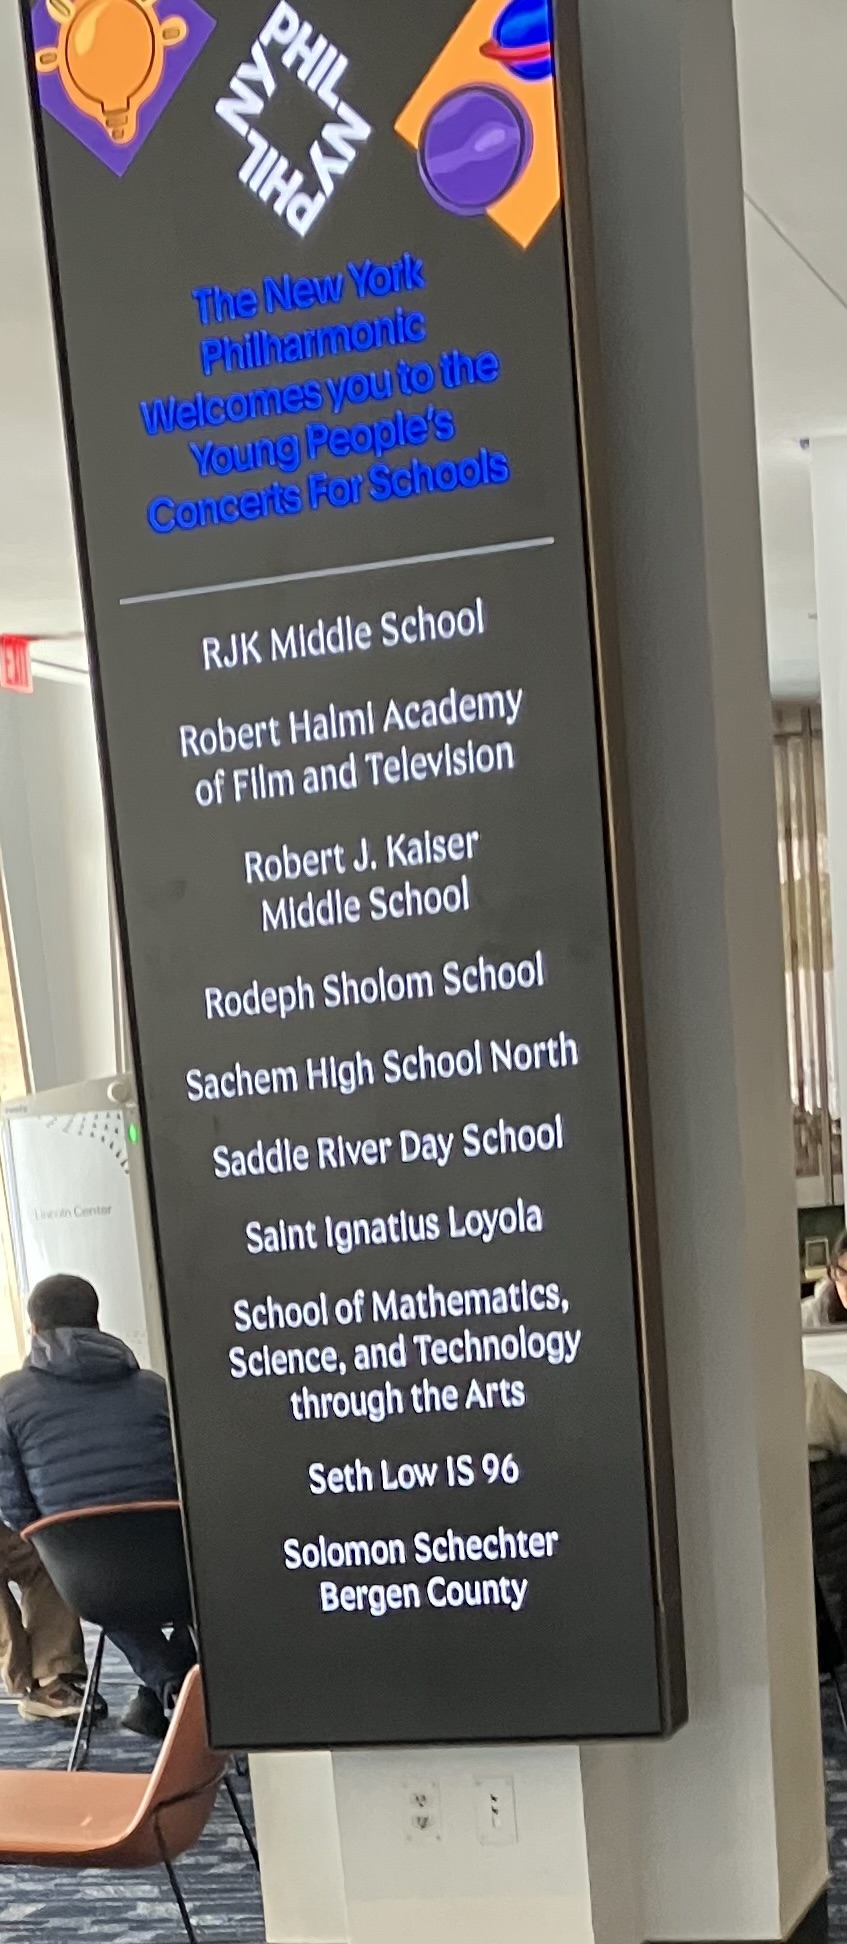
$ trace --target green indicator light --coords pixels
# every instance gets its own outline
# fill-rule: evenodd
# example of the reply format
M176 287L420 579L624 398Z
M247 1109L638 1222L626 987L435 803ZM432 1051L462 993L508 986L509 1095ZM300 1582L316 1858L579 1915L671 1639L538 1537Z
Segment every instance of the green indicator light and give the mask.
M127 1136L130 1144L137 1144L139 1139L139 1131L138 1126L133 1122L129 1122L127 1129Z

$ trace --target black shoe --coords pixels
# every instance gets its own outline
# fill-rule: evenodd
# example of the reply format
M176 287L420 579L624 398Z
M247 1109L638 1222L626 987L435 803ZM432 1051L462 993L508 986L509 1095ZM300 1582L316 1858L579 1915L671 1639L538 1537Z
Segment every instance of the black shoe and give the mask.
M185 1677L185 1676L168 1681L165 1686L162 1697L162 1705L168 1722L174 1713Z
M141 1686L122 1719L121 1726L125 1729L154 1741L163 1741L167 1731L167 1718L157 1695L149 1688Z
M94 1697L92 1718L94 1723L100 1723L108 1717L108 1706L104 1697L97 1691ZM85 1693L86 1682L83 1678L74 1676L68 1678L67 1684L78 1694L81 1703Z

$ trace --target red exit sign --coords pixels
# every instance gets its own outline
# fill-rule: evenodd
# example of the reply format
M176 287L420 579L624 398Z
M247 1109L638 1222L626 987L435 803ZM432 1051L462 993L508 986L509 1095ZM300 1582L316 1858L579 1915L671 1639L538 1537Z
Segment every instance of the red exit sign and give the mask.
M29 637L5 634L0 636L0 688L30 695L33 691Z

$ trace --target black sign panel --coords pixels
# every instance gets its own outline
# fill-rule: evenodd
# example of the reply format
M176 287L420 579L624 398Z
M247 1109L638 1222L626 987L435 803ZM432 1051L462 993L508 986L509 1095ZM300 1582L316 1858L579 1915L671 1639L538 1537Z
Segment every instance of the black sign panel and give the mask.
M106 783L121 900L191 1559L214 1739L223 1746L272 1747L659 1734L683 1707L674 1553L658 1512L668 1487L661 1350L632 1142L633 1100L606 768L598 737L599 645L593 641L560 177L554 45L547 0L496 2L291 0L42 0L24 8ZM566 123L579 104L570 55L559 55Z

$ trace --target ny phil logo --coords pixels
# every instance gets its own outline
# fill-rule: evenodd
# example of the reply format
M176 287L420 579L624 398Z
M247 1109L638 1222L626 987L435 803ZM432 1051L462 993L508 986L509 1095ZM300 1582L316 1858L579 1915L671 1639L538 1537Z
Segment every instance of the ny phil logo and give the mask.
M215 22L195 0L175 0L179 11L169 14L159 11L168 0L39 0L31 16L41 106L116 174L122 177L214 30Z
M215 113L248 145L248 153L237 175L246 188L302 238L308 233L373 132L370 124L338 94L339 85L349 65L348 59L325 35L297 13L289 0L280 0L250 48L250 58L240 64L230 83L230 94L218 100ZM258 124L288 76L294 78L312 95L322 111L329 110L300 164L280 149Z
M560 198L560 177L553 74L552 0L511 0L498 12L491 0L476 0L395 123L396 132L417 150L421 179L433 200L456 216L488 215L525 248L537 235ZM339 85L349 65L348 58L287 0L280 0L230 82L230 94L217 101L216 112L249 147L239 175L242 184L303 238L310 230L374 131L369 123L339 95ZM300 83L329 114L300 163L281 150L259 124L286 74Z

